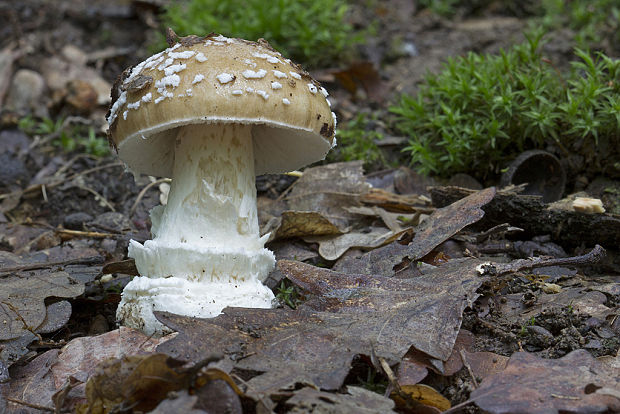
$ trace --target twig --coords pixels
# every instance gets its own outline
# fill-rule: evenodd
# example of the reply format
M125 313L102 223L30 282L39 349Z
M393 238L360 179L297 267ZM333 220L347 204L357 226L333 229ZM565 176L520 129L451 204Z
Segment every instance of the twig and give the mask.
M489 263L480 265L479 272L483 275L489 275L496 276L508 273L513 273L525 270L529 270L535 268L553 266L581 266L594 264L601 260L605 255L605 249L597 244L590 252L584 255L564 258L543 258L539 257L524 259L519 259L507 264Z
M170 183L172 180L168 178L162 178L157 180L150 183L143 188L138 195L129 212L128 217L132 217L136 210L141 200L149 189L156 185L158 185L164 183Z
M67 170L78 160L83 158L87 158L94 159L96 158L88 154L78 154L62 165L53 175L55 177L59 177Z
M120 162L114 162L97 167L91 168L75 174L67 178L61 179L44 184L36 184L30 186L26 188L21 190L17 190L9 193L0 194L0 200L11 197L17 195L21 196L32 192L39 191L43 185L44 185L49 189L57 186L65 182L70 181L80 176L86 175L100 170L109 168L114 167L121 167L124 165Z
M14 403L32 408L42 411L50 412L54 413L56 409L49 407L45 406L27 402L22 400L15 399L10 397L6 397L6 400Z
M99 256L92 256L84 258L72 259L61 261L38 263L9 267L0 267L0 273L7 273L25 271L47 268L57 266L62 266L80 264L87 265L100 264L104 261L103 257Z
M116 210L112 204L100 194L96 191L93 189L89 187L84 185L81 185L77 187L84 190L85 190L89 192L95 196L95 199L100 201L113 212L116 212Z
M60 229L55 229L54 231L59 234L63 234L67 235L80 237L97 238L115 238L119 236L119 234L107 233L87 231L74 230Z
M1 303L8 307L19 319L22 323L23 325L23 329L30 332L31 333L41 342L42 338L40 334L36 333L34 328L28 325L28 324L18 310L12 303L4 301L2 301Z
M474 375L470 365L468 362L463 349L462 348L459 352L462 361L464 366L465 366L472 380L474 387L474 388L478 388L478 383L475 376Z

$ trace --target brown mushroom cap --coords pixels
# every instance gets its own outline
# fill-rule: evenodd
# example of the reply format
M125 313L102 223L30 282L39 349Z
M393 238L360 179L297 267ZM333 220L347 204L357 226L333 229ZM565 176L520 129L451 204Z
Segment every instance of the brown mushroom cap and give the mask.
M113 88L113 101L108 116L110 141L117 149L120 158L135 171L151 175L170 177L172 173L176 128L189 124L206 123L240 123L252 125L256 174L290 171L324 158L334 142L335 118L330 109L326 91L301 68L284 58L264 41L254 42L211 35L204 38L188 37L166 50L151 57L124 73Z

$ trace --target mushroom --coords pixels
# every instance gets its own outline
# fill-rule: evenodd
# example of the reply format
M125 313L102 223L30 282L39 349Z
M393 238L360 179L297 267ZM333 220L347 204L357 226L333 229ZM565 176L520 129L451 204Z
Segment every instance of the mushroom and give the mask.
M336 116L331 112L325 89L297 65L284 58L264 40L253 42L211 34L204 38L193 36L181 38L167 49L126 70L113 87L112 102L108 116L110 142L126 165L136 173L173 178L167 205L155 207L151 212L153 239L142 244L131 239L127 253L135 260L139 274L124 288L116 319L128 326L138 328L150 335L161 335L169 330L154 317L153 311L166 311L182 315L206 318L217 316L227 306L259 308L270 308L274 296L272 291L261 283L275 266L274 254L263 247L269 235L260 236L256 208L255 175L290 171L324 158L335 142Z

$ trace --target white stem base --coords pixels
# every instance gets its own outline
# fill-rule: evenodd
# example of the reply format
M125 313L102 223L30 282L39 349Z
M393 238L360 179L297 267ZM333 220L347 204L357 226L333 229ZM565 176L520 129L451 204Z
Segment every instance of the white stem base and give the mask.
M139 329L150 335L158 335L170 331L153 316L153 311L165 311L187 316L204 318L215 317L227 306L259 308L270 308L274 293L261 283L275 266L274 254L263 247L266 237L259 237L257 215L251 130L249 126L231 125L192 125L183 127L177 137L175 156L174 176L166 208L159 206L151 211L153 240L146 241L144 245L132 240L129 247L129 256L134 258L141 277L136 277L124 289L116 318L125 325Z

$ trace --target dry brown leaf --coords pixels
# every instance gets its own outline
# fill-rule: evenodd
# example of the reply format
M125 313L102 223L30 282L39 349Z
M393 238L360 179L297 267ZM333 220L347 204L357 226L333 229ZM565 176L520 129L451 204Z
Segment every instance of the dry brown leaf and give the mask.
M467 364L471 370L472 374L479 380L486 378L490 375L498 373L505 369L509 359L508 357L491 352L475 352L471 353L464 349L461 354L463 358L463 363Z
M560 359L543 359L531 354L520 352L513 354L506 367L502 372L486 377L478 388L472 392L471 399L482 409L490 413L507 414L518 413L541 414L567 412L601 413L620 412L620 379L617 372L610 372L586 351L580 349L572 352Z
M476 270L479 261L472 259L460 260L453 260L430 274L411 280L338 273L297 262L280 261L278 267L291 280L317 296L310 299L296 310L227 308L222 315L211 319L198 319L168 314L157 314L160 321L179 333L177 337L159 346L157 350L185 360L196 361L206 352L222 352L235 362L236 368L260 374L247 381L252 395L269 394L298 384L307 384L330 390L339 389L349 372L353 358L357 355L374 355L396 364L412 346L438 360L438 370L442 369L441 362L450 356L462 319L462 311L477 298L476 291L484 279L479 277Z
M71 278L67 272L51 272L46 270L28 271L28 275L18 274L11 275L2 279L2 289L0 293L0 340L6 340L13 339L34 331L45 321L46 313L45 298L52 296L57 297L71 298L81 295L84 290L84 285Z
M476 222L483 217L484 213L481 207L491 201L495 194L495 188L489 188L475 193L448 206L434 212L415 229L416 233L413 241L407 245L395 242L369 252L359 257L349 257L340 261L334 266L335 270L351 273L358 273L391 276L398 270L408 267L410 263L419 259L429 253L438 245L460 231L466 226Z
M31 403L46 406L52 406L52 395L70 381L72 377L85 382L94 371L98 363L109 358L125 355L144 354L152 351L157 344L170 338L150 338L138 331L124 327L98 336L76 338L60 350L55 349L46 352L24 366L16 366L12 371L12 379L5 395L11 397ZM73 388L64 398L64 409L72 411L75 404L85 402L84 383Z
M393 401L376 393L358 387L348 386L346 389L346 394L324 392L308 387L296 391L291 398L286 401L287 412L299 414L312 412L317 413L362 414L389 413L396 413L392 409L394 405Z
M397 407L407 407L407 400L420 404L437 408L438 410L444 411L451 408L451 403L437 391L433 388L424 384L416 384L414 385L405 385L400 387L400 391L393 391L390 396L396 403Z
M172 358L164 354L127 356L117 359L110 359L99 364L94 375L88 380L85 391L88 403L77 407L77 413L100 414L122 411L130 408L135 412L143 412L152 410L173 391L186 390L198 390L213 382L217 382L233 389L231 394L205 393L203 397L218 396L225 399L223 406L230 402L229 397L232 395L236 400L236 406L240 407L239 395L241 392L231 378L224 372L216 368L201 369L209 362L218 358L212 357L189 368L183 367L184 362ZM211 401L212 405L218 405L218 401Z
M272 233L269 238L270 243L272 241L296 237L332 235L342 234L347 228L340 228L319 212L311 211L284 211L281 216L270 222L268 226L263 231Z
M376 248L385 244L392 240L399 238L404 231L394 232L382 227L371 227L362 231L353 231L337 236L305 237L305 241L319 244L319 253L325 260L336 260L342 256L345 252L351 248L358 248L367 249Z

